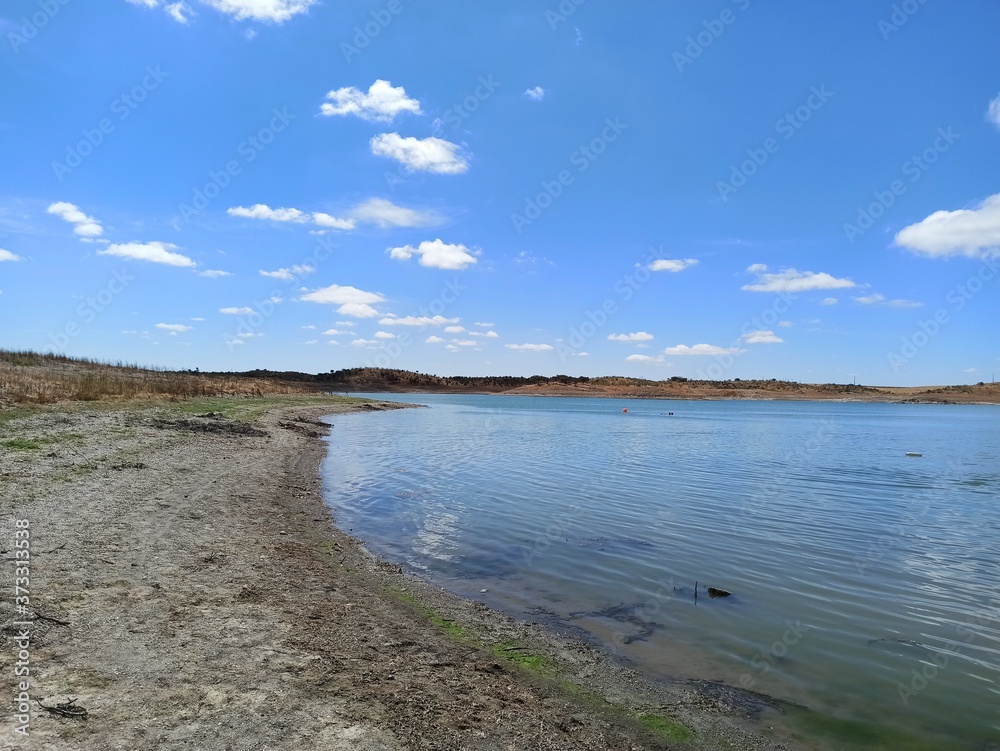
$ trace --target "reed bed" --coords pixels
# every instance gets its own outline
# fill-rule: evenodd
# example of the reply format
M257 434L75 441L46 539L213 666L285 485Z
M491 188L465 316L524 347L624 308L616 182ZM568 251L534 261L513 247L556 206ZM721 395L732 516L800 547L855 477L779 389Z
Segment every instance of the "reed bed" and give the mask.
M66 401L136 400L166 398L182 399L215 396L252 397L283 394L314 393L304 385L273 380L223 375L204 375L194 372L177 372L123 363L108 363L95 360L32 352L0 350L0 404L43 404Z

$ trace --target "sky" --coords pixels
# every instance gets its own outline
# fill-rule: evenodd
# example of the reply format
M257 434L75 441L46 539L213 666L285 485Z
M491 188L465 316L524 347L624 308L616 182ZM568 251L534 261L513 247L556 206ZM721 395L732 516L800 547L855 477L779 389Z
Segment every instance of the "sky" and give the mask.
M765 378L878 385L927 385L990 381L1000 368L1000 44L1000 6L990 0L825 3L793 1L627 2L334 0L7 0L0 10L0 346L183 369L325 371L373 365L446 375L623 375L647 378Z

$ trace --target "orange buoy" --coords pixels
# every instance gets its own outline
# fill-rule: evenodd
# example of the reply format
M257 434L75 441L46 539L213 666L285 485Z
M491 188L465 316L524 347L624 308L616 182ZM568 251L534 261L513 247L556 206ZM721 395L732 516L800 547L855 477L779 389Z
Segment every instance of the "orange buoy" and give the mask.
M627 408L623 408L622 412L627 414L628 410Z

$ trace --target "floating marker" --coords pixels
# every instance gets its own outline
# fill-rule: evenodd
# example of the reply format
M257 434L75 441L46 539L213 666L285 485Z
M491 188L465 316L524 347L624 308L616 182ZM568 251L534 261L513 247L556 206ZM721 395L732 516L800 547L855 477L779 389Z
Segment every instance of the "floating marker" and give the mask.
M906 452L905 456L910 457L923 457L922 453L918 452Z
M628 410L627 408L623 408L622 412L627 414Z

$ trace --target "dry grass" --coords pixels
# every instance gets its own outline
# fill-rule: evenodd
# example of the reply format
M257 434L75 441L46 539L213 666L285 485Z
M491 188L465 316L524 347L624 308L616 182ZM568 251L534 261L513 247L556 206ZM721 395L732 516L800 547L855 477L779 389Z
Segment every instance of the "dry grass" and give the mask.
M65 401L89 401L228 396L256 397L279 394L315 393L303 385L272 380L254 379L226 376L208 376L190 372L175 372L147 368L121 363L103 363L99 361L25 351L0 350L0 405L29 404L44 404Z

